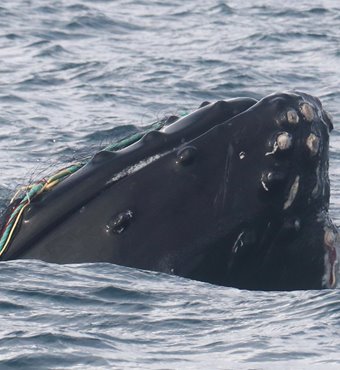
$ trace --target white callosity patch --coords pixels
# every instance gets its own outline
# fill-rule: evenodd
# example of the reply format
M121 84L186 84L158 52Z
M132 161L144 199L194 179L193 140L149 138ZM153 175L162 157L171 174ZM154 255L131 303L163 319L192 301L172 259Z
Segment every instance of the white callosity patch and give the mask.
M279 134L276 141L278 149L282 150L286 150L290 148L292 144L292 137L289 133L285 132Z
M298 176L297 175L290 189L288 197L284 204L284 205L283 209L285 210L291 206L298 192L299 187L299 183L300 177Z
M113 176L106 184L107 185L111 183L115 182L121 179L122 178L132 174L138 171L162 157L168 153L164 153L162 154L158 154L150 157L135 164L131 166L126 168Z
M297 124L299 121L299 117L297 113L294 109L292 109L287 111L287 119L288 123L293 124Z
M287 132L282 132L278 134L275 142L273 146L273 150L271 152L267 152L265 155L267 156L273 154L277 152L277 150L284 151L290 149L292 145L293 139L292 140L292 135Z
M320 144L320 139L315 134L311 133L308 137L306 141L306 144L312 156L316 155L318 153Z
M335 288L337 279L336 276L336 270L338 263L337 258L338 238L338 234L332 229L326 226L324 230L325 231L324 238L324 244L326 252L324 258L325 272L322 283L324 287L331 288Z
M300 110L306 121L311 122L313 120L314 116L314 111L313 107L309 104L308 103L304 103L300 105Z
M325 231L324 240L325 244L329 246L333 246L336 240L336 235L332 229L326 229Z

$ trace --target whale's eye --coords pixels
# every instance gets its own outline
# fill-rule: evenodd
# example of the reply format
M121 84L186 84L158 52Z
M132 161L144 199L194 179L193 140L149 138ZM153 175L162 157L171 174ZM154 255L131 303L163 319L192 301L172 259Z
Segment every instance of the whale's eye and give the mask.
M196 157L197 151L197 149L196 148L192 146L187 146L189 147L185 147L177 152L176 163L179 164L184 165L188 165L192 163Z

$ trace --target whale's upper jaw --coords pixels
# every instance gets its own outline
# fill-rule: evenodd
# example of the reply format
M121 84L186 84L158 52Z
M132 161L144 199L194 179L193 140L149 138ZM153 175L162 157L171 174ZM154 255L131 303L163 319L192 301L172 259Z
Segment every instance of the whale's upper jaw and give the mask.
M304 289L322 287L334 287L336 283L336 270L338 242L338 232L328 215L330 188L328 172L329 133L333 127L330 117L325 111L318 99L300 92L289 92L269 95L247 111L230 120L230 127L234 137L231 143L235 154L234 171L230 168L234 183L231 187L246 185L237 200L240 206L243 202L247 209L238 214L239 223L234 236L225 279L230 280L230 285L251 289ZM257 181L259 186L257 198L253 188ZM248 192L253 192L247 201L241 199ZM237 203L234 215L237 215ZM237 129L238 125L245 128ZM237 164L237 154L240 158Z
M133 145L113 153L105 151L96 154L88 164L54 188L31 202L23 214L22 221L2 259L32 258L61 263L105 261L133 267L170 273L222 285L251 289L289 290L296 289L315 289L335 286L338 237L338 233L328 214L330 191L328 173L328 143L332 122L317 98L297 92L272 94L258 102L251 99L242 99L203 105L200 109L159 131L150 132Z

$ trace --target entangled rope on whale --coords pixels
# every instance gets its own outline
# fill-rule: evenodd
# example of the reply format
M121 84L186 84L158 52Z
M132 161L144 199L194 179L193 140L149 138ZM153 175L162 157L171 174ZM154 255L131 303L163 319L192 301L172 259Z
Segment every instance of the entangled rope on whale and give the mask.
M50 190L83 167L91 160L89 159L84 161L75 163L72 164L59 170L48 178L44 178L29 185L21 186L15 193L11 199L6 213L8 213L7 221L3 225L1 232L0 245L0 257L2 256L9 246L12 238L18 225L20 222L23 212L29 205L33 199L45 192ZM167 124L167 119L165 118L145 127L145 129L140 132L130 135L116 142L111 143L102 150L111 152L123 149L129 146L139 140L150 131L159 130Z

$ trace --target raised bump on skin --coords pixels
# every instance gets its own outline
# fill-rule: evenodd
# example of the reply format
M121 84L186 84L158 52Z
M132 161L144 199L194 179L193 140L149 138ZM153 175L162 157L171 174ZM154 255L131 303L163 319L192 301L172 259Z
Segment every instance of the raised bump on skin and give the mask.
M313 156L317 154L319 150L320 144L320 139L315 134L311 133L308 137L306 141L306 144L309 150L311 155Z
M330 246L328 247L333 247L336 240L336 235L332 229L328 229L328 227L325 231L324 237L324 241L325 245Z
M276 141L278 148L278 149L283 151L288 149L291 147L292 143L292 136L287 132L283 132L278 135Z
M324 238L324 243L326 248L325 261L325 272L324 281L329 288L334 288L336 284L336 272L337 256L336 249L335 245L337 241L337 234L333 230L329 228L325 228L324 231L325 231Z
M308 103L304 103L300 106L300 110L306 121L311 122L313 120L314 116L314 110L312 106Z
M295 199L298 192L299 186L299 181L300 177L298 176L297 175L290 189L288 197L284 204L284 205L283 209L285 210L291 206Z
M273 150L272 151L265 154L267 156L273 154L278 150L283 151L290 149L292 145L292 135L287 132L282 132L278 134L275 142L273 146Z
M164 141L166 137L166 136L163 132L155 130L153 130L147 133L142 137L142 141L146 143L152 143L156 141Z
M112 159L116 154L117 153L110 151L106 150L102 150L98 152L93 156L91 162L95 164L96 163L100 163L106 160Z
M297 113L294 109L292 109L287 111L287 119L288 123L293 124L297 124L299 121L299 117Z

